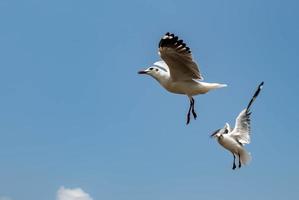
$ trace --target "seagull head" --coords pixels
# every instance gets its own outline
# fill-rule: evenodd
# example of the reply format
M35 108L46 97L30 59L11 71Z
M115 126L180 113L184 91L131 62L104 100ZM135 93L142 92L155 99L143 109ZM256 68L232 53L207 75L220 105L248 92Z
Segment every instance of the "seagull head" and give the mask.
M210 136L212 138L219 138L221 135L221 129L217 129L217 130L213 132Z
M158 66L152 66L146 69L147 70L142 70L137 73L140 74L144 74L152 76L154 78L159 79L162 75L163 77L163 71L164 73L163 69L162 69Z
M226 134L230 132L231 131L230 128L229 124L227 122L224 127L220 129L218 129L211 134L210 137L213 138L219 138L224 134Z
M155 72L155 70L153 66L151 67L150 67L144 70L139 71L138 74L142 74L153 75Z

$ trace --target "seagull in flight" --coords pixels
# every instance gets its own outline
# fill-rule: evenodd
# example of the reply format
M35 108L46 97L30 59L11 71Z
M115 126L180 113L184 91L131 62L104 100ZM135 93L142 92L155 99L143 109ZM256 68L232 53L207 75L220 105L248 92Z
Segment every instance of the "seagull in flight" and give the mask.
M167 32L161 39L159 43L159 54L162 60L156 62L151 66L144 70L137 72L140 74L145 74L149 75L155 79L168 91L176 94L180 94L188 96L190 103L189 109L187 115L187 125L190 121L190 113L192 112L194 119L198 118L194 108L195 102L193 96L200 94L204 94L214 89L225 87L227 86L226 84L212 83L202 82L203 78L195 61L193 60L191 52L189 47L187 47L185 43L176 36Z
M250 116L251 114L250 109L252 104L256 98L259 94L263 86L264 82L261 82L249 103L247 107L243 110L240 113L236 119L235 126L233 130L232 131L228 123L226 123L224 127L221 129L216 130L211 136L212 138L216 138L219 144L226 149L232 153L234 159L233 160L233 165L232 170L236 169L236 163L235 165L236 156L238 156L239 164L238 162L238 166L240 169L242 165L247 164L248 164L251 159L251 157L250 153L245 150L244 146L245 144L249 144L250 142Z

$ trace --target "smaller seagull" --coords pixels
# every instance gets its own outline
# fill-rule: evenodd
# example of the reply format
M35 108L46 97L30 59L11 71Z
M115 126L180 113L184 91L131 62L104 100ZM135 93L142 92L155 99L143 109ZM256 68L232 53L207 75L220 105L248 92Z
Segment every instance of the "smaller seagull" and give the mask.
M182 94L188 96L190 104L187 116L187 125L190 121L190 117L191 111L195 120L197 115L194 109L195 103L193 96L200 94L204 94L212 90L224 87L226 87L226 84L212 83L202 82L203 78L197 65L195 61L193 60L190 48L181 40L176 36L167 32L161 39L159 43L159 54L162 60L156 62L151 66L145 70L139 71L138 74L145 74L149 75L158 81L164 88L170 92L178 94Z
M216 138L219 144L233 154L233 165L232 169L234 170L236 167L235 161L237 155L238 157L239 163L238 167L241 168L242 165L248 164L251 159L251 157L250 153L245 150L244 146L245 144L249 144L250 142L250 114L251 116L250 108L252 104L256 98L259 94L263 86L264 82L261 82L249 103L247 107L243 110L241 112L236 119L235 126L235 127L232 131L228 123L225 124L224 128L216 130L211 136L211 137Z

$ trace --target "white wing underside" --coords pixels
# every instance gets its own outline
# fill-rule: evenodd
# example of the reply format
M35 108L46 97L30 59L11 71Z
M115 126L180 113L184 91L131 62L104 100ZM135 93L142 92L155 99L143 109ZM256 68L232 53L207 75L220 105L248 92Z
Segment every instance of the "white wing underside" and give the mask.
M250 117L251 114L250 109L252 104L255 100L256 98L259 94L263 86L264 82L261 82L258 87L250 101L246 109L242 110L236 119L235 126L235 127L231 133L228 134L232 135L230 136L236 139L237 141L243 145L245 144L249 144L250 142L250 133L251 131L250 120L251 122Z
M231 133L229 134L233 137L240 143L244 145L245 144L249 144L250 142L250 114L251 113L247 112L247 109L243 109L236 119L235 126L235 127Z

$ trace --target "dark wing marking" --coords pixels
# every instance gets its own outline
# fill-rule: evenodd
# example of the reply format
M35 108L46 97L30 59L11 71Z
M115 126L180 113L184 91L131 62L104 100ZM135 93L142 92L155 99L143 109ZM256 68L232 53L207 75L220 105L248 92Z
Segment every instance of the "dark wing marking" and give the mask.
M159 43L159 51L161 58L165 61L168 66L169 67L171 76L173 80L188 80L197 79L202 80L203 78L201 75L197 65L193 60L190 48L182 41L184 40L179 40L178 36L176 36L167 32L161 39Z

